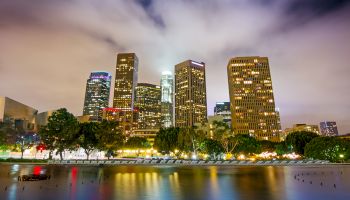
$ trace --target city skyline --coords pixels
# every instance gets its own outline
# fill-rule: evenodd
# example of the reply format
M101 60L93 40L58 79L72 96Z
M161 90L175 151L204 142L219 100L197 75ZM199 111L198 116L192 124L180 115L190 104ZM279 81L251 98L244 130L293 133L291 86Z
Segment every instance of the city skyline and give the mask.
M274 1L265 2L256 0L245 3L235 1L219 4L209 1L208 6L196 1L188 3L177 1L166 4L159 1L143 1L142 5L134 1L126 3L109 2L96 5L89 1L73 4L40 2L40 6L23 1L14 2L2 0L0 23L4 25L0 32L1 51L0 60L0 95L12 98L43 111L66 107L76 115L82 112L85 82L90 71L99 70L111 72L114 78L115 54L122 52L135 52L140 59L139 82L158 84L161 71L171 70L178 61L189 59L200 60L206 63L208 110L211 116L216 102L228 101L228 86L226 78L226 64L230 57L239 56L268 56L270 61L276 105L280 110L283 129L297 123L317 124L324 120L336 121L341 134L350 132L349 109L349 94L345 91L349 88L347 58L348 46L345 42L350 32L348 24L349 8L348 1L309 1L305 3L295 0L285 3ZM96 16L96 20L91 20L95 10L103 11ZM65 16L59 15L61 9L69 8ZM130 11L135 12L135 17L127 18ZM78 17L76 13L85 12L84 18ZM176 15L180 9L183 16ZM185 31L181 31L183 27L190 27ZM40 18L43 14L48 18ZM119 10L113 12L114 7ZM212 8L218 10L213 13ZM241 15L248 16L241 19ZM207 20L207 24L200 23ZM238 8L232 12L233 7ZM207 30L219 30L213 32Z

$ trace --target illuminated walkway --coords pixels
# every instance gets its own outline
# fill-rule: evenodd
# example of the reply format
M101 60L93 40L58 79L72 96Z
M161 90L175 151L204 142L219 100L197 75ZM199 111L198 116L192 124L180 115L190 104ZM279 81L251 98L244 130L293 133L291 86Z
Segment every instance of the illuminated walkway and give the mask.
M177 160L171 159L167 160L163 159L119 159L115 160L57 160L52 160L48 161L48 164L69 165L187 165L206 166L215 165L226 166L237 165L241 166L243 165L262 166L279 165L284 166L293 165L315 165L332 164L328 161L320 160L264 160L256 161L234 160L230 161L228 160L224 161L216 160Z

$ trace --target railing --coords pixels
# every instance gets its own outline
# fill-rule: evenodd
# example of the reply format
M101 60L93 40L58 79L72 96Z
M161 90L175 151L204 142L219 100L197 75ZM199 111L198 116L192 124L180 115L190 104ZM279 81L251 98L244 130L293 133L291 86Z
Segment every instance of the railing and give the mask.
M243 160L187 160L168 159L170 160L160 159L118 159L116 160L49 160L47 164L56 165L187 165L206 166L210 165L221 166L225 166L229 165L233 166L237 165L238 166L246 165L261 166L284 166L307 165L314 165L335 164L324 160L261 160L257 161Z

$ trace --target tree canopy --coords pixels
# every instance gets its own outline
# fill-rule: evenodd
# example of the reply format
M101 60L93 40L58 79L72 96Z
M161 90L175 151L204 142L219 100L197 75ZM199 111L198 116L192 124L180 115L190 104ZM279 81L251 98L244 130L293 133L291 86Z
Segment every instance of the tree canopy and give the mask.
M40 128L39 133L40 136L47 149L51 152L54 150L57 150L57 152L60 156L61 159L63 159L63 154L62 156L63 151L67 149L74 148L74 145L78 131L79 131L79 125L77 120L74 115L68 112L66 108L61 108L53 113L48 119L48 125Z
M238 143L233 151L233 153L237 154L242 153L246 154L253 153L260 153L261 151L261 147L260 142L255 139L255 138L250 136L246 134L239 134L234 137L234 138Z
M214 159L220 154L224 152L224 149L219 141L212 139L205 139L201 144L201 148L200 148L203 153L207 153L208 154Z
M97 128L98 130L99 126L97 122L85 122L87 123L83 123L79 124L79 136L77 142L80 147L83 148L87 156L87 160L88 159L90 154L98 144L99 141L98 140L96 136Z
M328 160L332 162L339 162L350 159L350 141L343 139L335 137L317 137L313 139L305 146L305 157L309 158L325 160Z
M181 129L172 127L171 128L161 129L159 131L155 138L154 144L154 148L158 149L158 151L165 153L169 153L170 151L174 152L178 147L178 140L179 130Z
M106 151L106 155L108 159L113 155L115 151L121 148L124 143L125 137L117 126L117 122L104 120L99 124L99 126L96 132L96 136L98 140L97 148L100 150Z
M142 137L130 137L127 141L124 146L126 148L137 149L150 148L151 146L147 139Z
M288 134L285 141L287 146L293 151L301 155L304 155L304 149L307 143L311 142L310 141L319 136L315 133L313 132L301 131L297 131L299 132L295 132Z

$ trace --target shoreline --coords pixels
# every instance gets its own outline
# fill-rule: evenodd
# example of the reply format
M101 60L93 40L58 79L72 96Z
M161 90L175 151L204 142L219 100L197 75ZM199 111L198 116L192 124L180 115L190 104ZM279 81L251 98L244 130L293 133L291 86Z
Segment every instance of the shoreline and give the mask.
M343 166L350 165L350 163L332 163L328 161L320 160L261 160L257 161L235 160L186 160L177 160L171 159L167 160L151 159L117 159L115 160L53 160L49 160L46 162L15 162L11 161L7 162L0 162L0 164L10 165L14 164L23 165L38 165L77 166L176 166L194 166L198 167L203 166L310 166L314 167L321 166Z
M78 166L198 166L259 166L314 166L337 165L350 165L350 163L332 163L328 161L314 160L313 161L307 160L266 160L252 161L240 160L242 161L234 160L200 160L177 160L171 159L167 160L163 160L153 159L155 160L147 159L134 159L128 160L118 159L116 160L61 160L54 160L48 161L47 165L62 165L67 166L71 165Z

